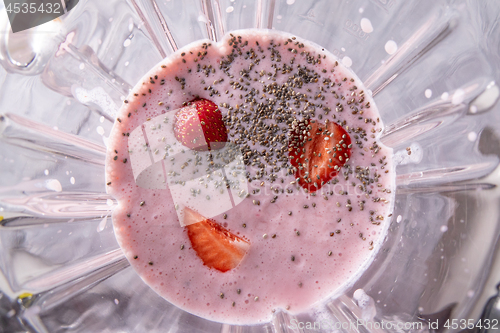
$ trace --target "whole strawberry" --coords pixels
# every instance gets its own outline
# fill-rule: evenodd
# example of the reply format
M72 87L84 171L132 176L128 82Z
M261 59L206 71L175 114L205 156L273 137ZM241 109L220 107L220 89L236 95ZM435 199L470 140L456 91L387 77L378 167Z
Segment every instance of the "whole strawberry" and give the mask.
M226 128L222 118L222 115L217 105L211 101L204 99L195 99L182 108L176 113L175 118L174 131L176 139L189 149L200 151L205 151L213 149L218 149L223 148L228 137Z

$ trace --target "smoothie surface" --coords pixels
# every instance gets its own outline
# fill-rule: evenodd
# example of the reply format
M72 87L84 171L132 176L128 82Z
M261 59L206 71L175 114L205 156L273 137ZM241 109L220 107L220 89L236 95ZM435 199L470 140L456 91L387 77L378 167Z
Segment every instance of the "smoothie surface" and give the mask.
M109 139L106 161L106 190L119 201L112 218L117 240L134 269L149 286L165 299L184 310L210 320L233 324L256 324L270 321L275 311L282 310L295 314L305 311L352 285L370 263L384 238L391 215L395 178L391 149L381 144L378 138L383 128L376 105L360 80L334 56L320 46L289 34L270 30L242 30L231 32L218 42L203 40L187 45L159 63L137 83L121 108ZM329 121L339 125L350 138L350 155L338 169L337 175L330 180L310 179L307 191L297 178L297 170L290 161L297 156L290 156L290 133L307 142L311 134L300 125L326 127ZM236 267L225 272L206 266L194 249L187 231L186 214L188 210L194 211L249 243L246 254ZM189 149L176 139L174 128L178 110L194 99L207 99L218 106L227 130L228 143L205 151ZM322 154L327 160L340 151L326 148Z

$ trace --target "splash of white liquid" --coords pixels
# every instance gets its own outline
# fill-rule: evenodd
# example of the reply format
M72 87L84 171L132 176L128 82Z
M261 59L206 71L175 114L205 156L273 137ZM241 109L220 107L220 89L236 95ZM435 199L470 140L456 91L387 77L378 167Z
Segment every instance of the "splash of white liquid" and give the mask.
M342 59L342 64L347 67L351 67L352 63L352 59L346 56Z
M472 142L474 142L477 138L477 133L473 131L472 131L468 133L468 140Z
M107 114L113 118L115 118L118 108L117 106L111 98L102 87L97 87L89 91L81 87L73 87L72 90L74 97L83 104L87 105L93 103L97 105Z
M452 97L452 104L457 105L463 102L465 97L465 93L463 89L457 89L454 93Z
M357 289L354 293L352 298L356 301L358 306L361 310L362 318L365 322L370 321L372 321L376 314L375 301L369 296L366 293L363 289Z
M62 186L60 182L56 179L47 179L44 184L47 189L50 190L57 192L61 192L62 190Z
M486 90L477 97L476 96L475 100L471 103L470 110L473 113L484 111L492 107L497 101L500 95L500 91L499 87L494 83L496 82L491 82L486 88Z
M374 30L370 20L366 18L362 18L360 24L362 31L366 33L370 33Z
M392 55L393 54L397 51L398 47L395 41L391 40L389 40L385 45L385 50L388 54Z
M108 216L105 216L99 224L97 228L97 232L101 232L105 229L107 221Z

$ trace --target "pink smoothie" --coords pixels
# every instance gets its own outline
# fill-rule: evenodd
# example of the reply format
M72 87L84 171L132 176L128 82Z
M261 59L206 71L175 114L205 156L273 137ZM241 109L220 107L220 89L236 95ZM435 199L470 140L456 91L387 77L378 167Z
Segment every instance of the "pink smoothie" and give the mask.
M351 70L343 67L333 55L318 46L287 34L265 30L234 31L217 43L206 40L189 44L154 67L135 87L122 107L110 137L106 162L107 189L119 202L113 213L113 223L118 241L131 265L146 283L165 299L182 309L210 320L234 324L254 324L270 321L275 311L281 310L296 314L307 310L350 286L370 263L384 237L390 219L395 182L391 149L382 145L378 139L383 126L372 98ZM352 156L337 176L313 193L307 193L297 184L288 159L288 133L293 124L306 117L322 123L328 120L342 125L352 139ZM187 206L250 242L249 251L237 267L224 273L205 266L191 246L183 220L183 212ZM206 98L218 104L228 131L230 141L217 157L214 151L211 164L209 152L190 151L176 140L173 131L174 114L182 105L196 97Z

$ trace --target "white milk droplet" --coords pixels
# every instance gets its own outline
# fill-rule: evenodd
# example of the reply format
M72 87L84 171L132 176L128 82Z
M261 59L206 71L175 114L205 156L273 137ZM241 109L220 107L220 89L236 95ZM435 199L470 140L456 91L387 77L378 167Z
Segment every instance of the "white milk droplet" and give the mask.
M358 11L360 12L358 13L363 13L364 12L364 8L362 7L361 8L360 7Z
M428 98L432 97L432 90L430 89L426 89L425 92L425 97Z
M402 220L402 216L400 215L398 215L397 220L396 219L397 223L400 223Z
M44 172L45 175L49 175L49 171L47 168Z
M75 184L75 178L73 177L70 178L70 183L73 184Z
M97 133L100 135L104 135L104 128L102 126L98 126L96 129Z
M350 58L346 56L342 59L342 61L343 65L347 67L349 67L352 65L352 61L351 58Z
M289 5L291 5L295 3L295 0L288 0L285 2Z
M109 20L109 22L112 22L113 21L113 17L112 16Z
M119 304L119 300L118 299L114 299L114 302L117 306Z
M385 45L385 51L389 54L391 55L395 53L396 52L398 47L397 46L396 42L392 40L389 40Z
M52 190L57 192L61 192L62 190L62 186L60 182L56 179L50 179L45 181L45 186L48 190Z
M201 22L205 23L205 24L209 23L209 21L205 15L201 14L198 17L198 21Z
M99 119L100 122L103 123L105 119L104 116L101 116Z
M127 63L126 61L124 65L126 68L129 64L128 60Z
M494 83L496 82L491 82L486 88L486 90L477 97L475 99L472 103L470 111L474 113L480 111L484 111L488 109L494 105L497 101L500 95L500 91L499 87ZM471 110L474 106L474 111Z
M104 230L106 226L107 221L107 217L109 216L105 216L101 222L99 224L97 228L97 232L100 232Z
M111 97L108 94L102 87L97 87L89 91L86 90L80 87L73 87L72 90L73 96L82 103L85 104L92 102L100 106L105 113L114 118L118 109L118 108Z
M226 8L226 12L229 13L233 12L234 11L234 7L230 6Z
M445 232L449 229L448 228L446 225L442 225L444 226L441 226L440 231L444 233Z
M85 64L84 63L80 63L79 68L81 70L83 70L85 68Z
M449 95L449 94L448 92L444 92L441 96L441 99L444 101L448 99Z
M346 49L342 47L341 50L343 52L345 52Z
M108 198L106 202L108 206L112 206L113 204L113 200L109 199Z
M361 28L365 33L369 33L373 32L373 27L370 20L366 18L362 18L360 24Z
M457 89L453 95L452 100L452 104L457 105L463 102L465 97L465 93L463 89Z
M477 138L477 133L473 131L471 132L469 132L468 135L468 140L472 142L474 142Z
M370 321L375 317L376 313L375 303L373 299L368 295L366 293L363 289L357 289L354 293L352 298L356 301L358 306L361 310L362 319L365 321Z
M277 18L279 20L283 19L282 18L282 15L278 15Z
M126 39L123 44L124 47L126 47L130 46L131 42L131 40L130 39Z

